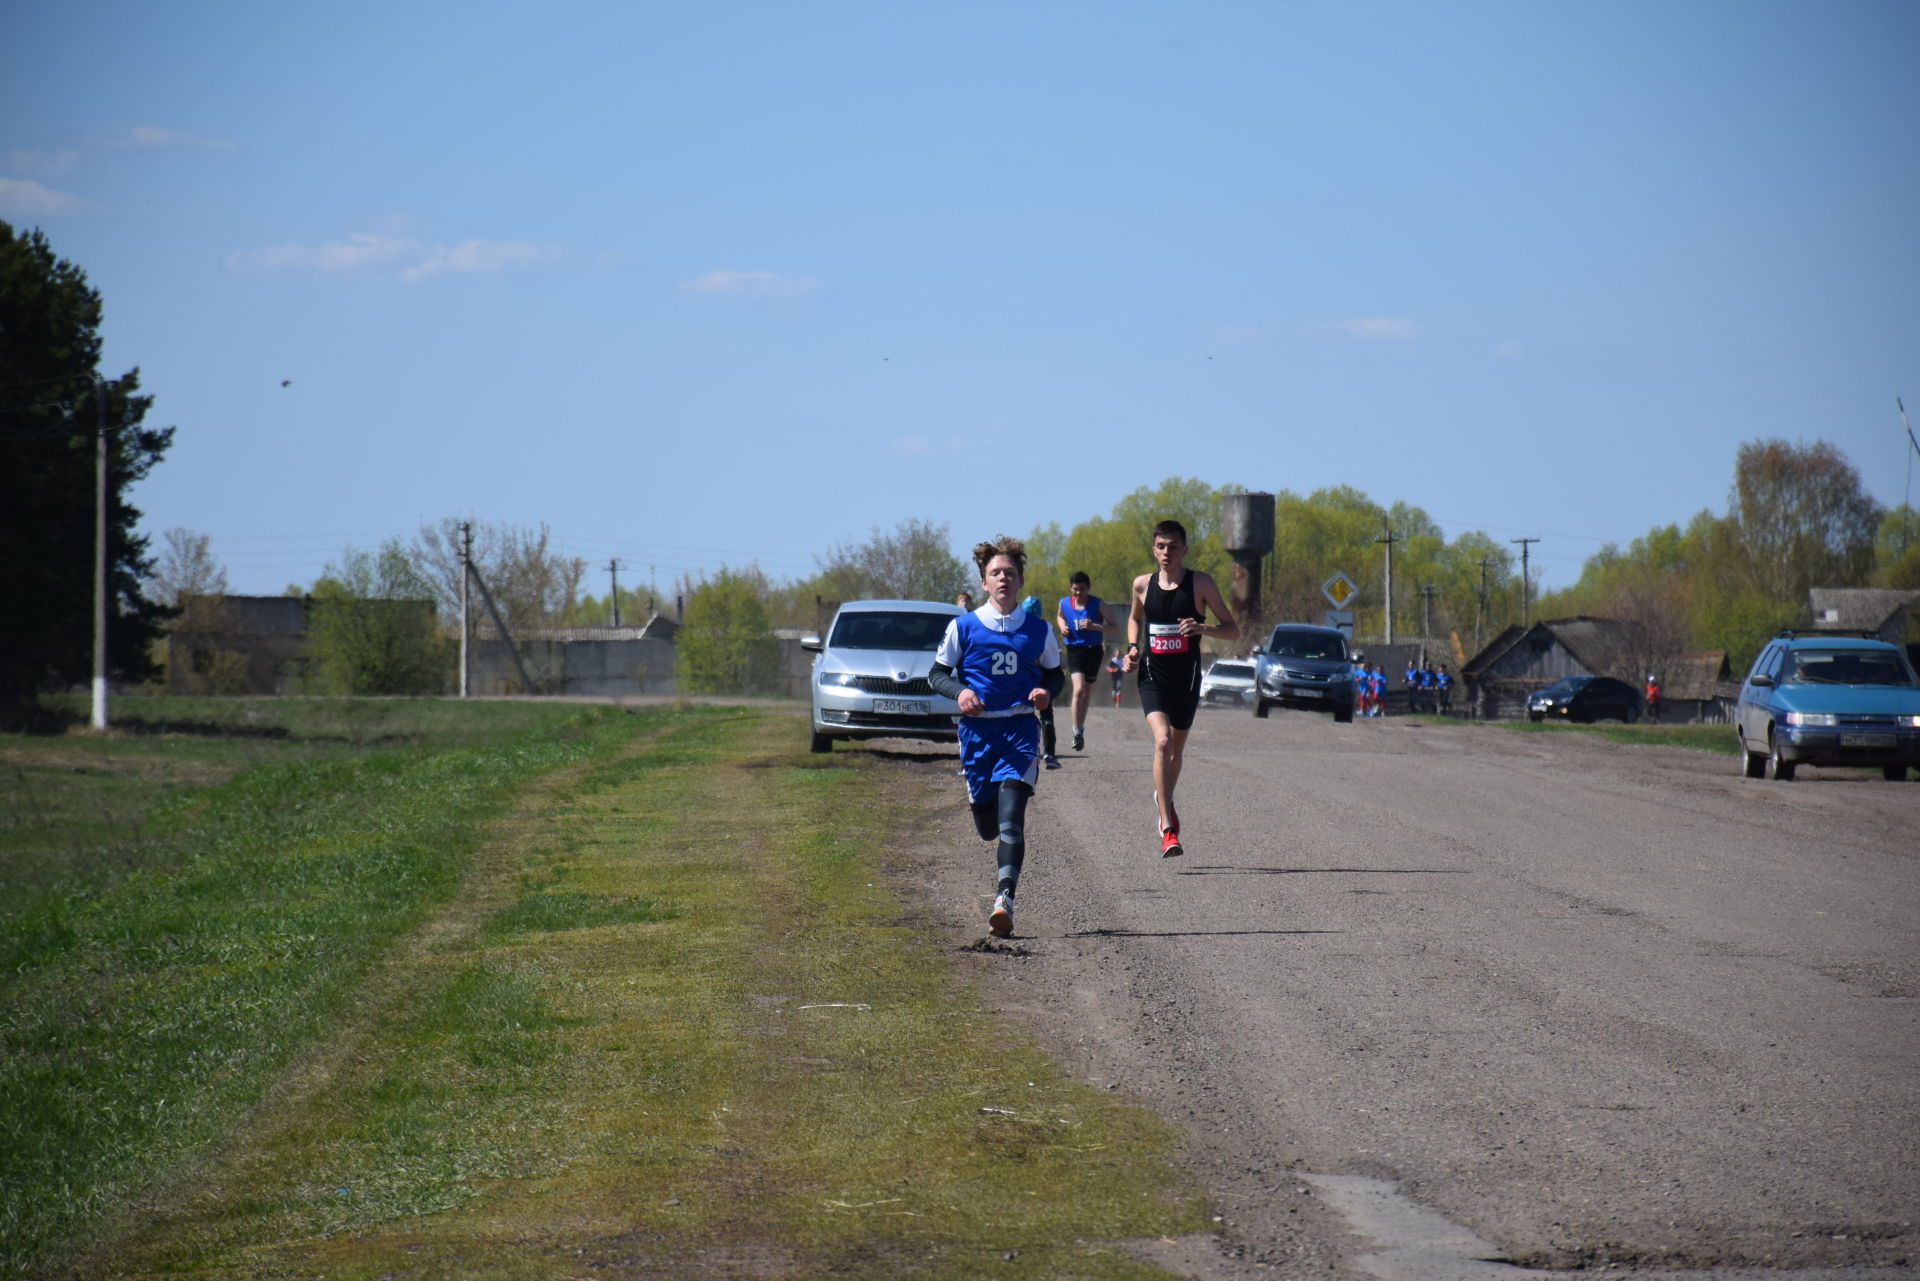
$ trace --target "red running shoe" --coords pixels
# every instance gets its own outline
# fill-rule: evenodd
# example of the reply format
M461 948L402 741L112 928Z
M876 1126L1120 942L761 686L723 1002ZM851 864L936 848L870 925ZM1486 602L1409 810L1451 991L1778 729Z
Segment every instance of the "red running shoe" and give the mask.
M1180 856L1184 854L1184 849L1176 829L1168 829L1162 832L1161 853L1163 858Z

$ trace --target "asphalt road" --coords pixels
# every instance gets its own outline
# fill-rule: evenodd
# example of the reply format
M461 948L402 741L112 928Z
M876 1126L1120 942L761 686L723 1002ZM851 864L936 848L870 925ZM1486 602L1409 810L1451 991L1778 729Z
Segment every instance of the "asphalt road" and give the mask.
M1150 806L1149 741L1139 712L1094 706L1087 750L1042 776L1029 830L1029 860L1010 946L981 951L992 861L970 830L952 755L926 745L874 744L904 787L927 789L940 817L904 852L900 875L994 1000L1045 1035L1084 1075L1141 1098L1186 1129L1190 1158L1226 1220L1205 1258L1186 1245L1167 1258L1193 1276L1482 1277L1585 1267L1733 1276L1920 1276L1920 945L1920 782L1812 769L1790 784L1740 779L1736 758L1594 738L1393 720L1340 726L1315 714L1202 711L1177 796L1188 854L1161 860Z

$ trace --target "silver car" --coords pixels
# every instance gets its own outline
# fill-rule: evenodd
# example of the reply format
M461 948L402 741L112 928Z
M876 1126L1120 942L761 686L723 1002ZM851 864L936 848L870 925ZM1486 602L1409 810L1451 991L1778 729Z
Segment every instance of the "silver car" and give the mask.
M932 691L927 680L936 649L950 622L963 611L953 604L908 600L870 600L844 603L838 610L824 640L817 636L802 637L802 648L815 653L811 679L811 751L828 752L835 739L862 740L883 736L952 741L957 738L953 720L960 714L956 702Z
M1235 707L1240 707L1251 701L1254 682L1254 665L1251 660L1221 659L1214 662L1201 677L1200 698L1203 704L1224 704Z

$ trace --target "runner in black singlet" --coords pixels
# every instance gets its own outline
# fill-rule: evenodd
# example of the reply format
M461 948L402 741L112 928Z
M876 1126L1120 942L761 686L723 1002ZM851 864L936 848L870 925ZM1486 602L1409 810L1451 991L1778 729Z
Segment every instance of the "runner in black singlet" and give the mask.
M1159 569L1134 580L1128 629L1127 670L1139 670L1138 692L1155 740L1154 775L1156 812L1163 858L1184 854L1178 814L1173 798L1182 767L1184 745L1198 706L1200 678L1199 642L1203 635L1233 641L1240 631L1210 574L1184 569L1187 535L1179 521L1161 521L1153 530L1153 551ZM1209 610L1219 622L1210 625L1204 622Z

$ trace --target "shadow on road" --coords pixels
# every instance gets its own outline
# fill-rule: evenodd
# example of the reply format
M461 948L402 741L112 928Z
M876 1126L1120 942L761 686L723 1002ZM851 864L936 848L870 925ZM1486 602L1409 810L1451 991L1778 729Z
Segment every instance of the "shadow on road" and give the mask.
M1201 937L1319 935L1344 934L1345 930L1295 930L1273 929L1220 930L1168 931L1152 931L1102 928L1068 933L1063 938L1152 938Z
M1288 875L1321 874L1407 875L1470 875L1473 869L1406 869L1338 867L1328 868L1280 867L1242 867L1227 865L1190 865L1175 874L1184 876L1207 875Z

